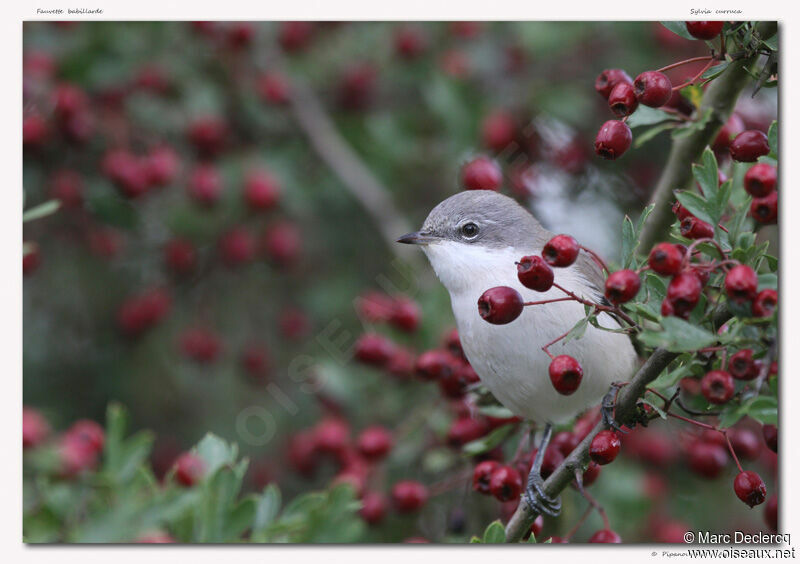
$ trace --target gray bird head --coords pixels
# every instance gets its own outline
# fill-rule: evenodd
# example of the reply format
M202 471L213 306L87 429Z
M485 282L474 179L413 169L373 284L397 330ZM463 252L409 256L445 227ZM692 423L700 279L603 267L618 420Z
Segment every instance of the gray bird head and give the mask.
M443 201L430 212L420 231L404 235L398 239L399 243L426 245L448 241L497 249L511 247L530 249L541 248L549 238L549 234L531 214L511 198L489 190L463 191Z

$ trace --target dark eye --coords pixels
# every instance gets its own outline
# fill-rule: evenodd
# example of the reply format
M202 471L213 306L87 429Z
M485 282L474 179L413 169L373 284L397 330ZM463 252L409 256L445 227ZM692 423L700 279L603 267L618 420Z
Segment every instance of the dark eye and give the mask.
M465 224L461 227L461 231L462 235L466 238L471 239L477 236L479 230L478 226L474 223L470 222Z

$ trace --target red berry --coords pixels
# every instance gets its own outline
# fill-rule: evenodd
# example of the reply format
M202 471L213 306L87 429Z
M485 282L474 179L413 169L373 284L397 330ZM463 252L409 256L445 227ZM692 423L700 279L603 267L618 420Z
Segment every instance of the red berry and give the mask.
M713 238L714 234L714 229L712 225L691 215L686 217L681 221L680 228L680 233L685 237L690 239Z
M442 340L443 346L455 357L466 360L457 329L454 328L446 332Z
M138 537L134 542L141 544L165 544L174 543L178 542L173 537L166 533L161 531L153 531L155 532L146 533Z
M677 216L680 221L688 217L695 217L691 213L678 202L676 201L672 207L672 212Z
M481 127L482 140L485 146L495 152L500 152L507 148L512 148L516 139L517 125L513 115L504 110L496 110L489 114L484 120Z
M650 107L660 107L667 103L672 95L672 85L669 79L665 74L655 71L646 71L635 78L633 85L634 92L639 102Z
M574 263L578 256L580 250L580 246L574 238L568 235L562 234L554 237L547 242L542 250L542 256L549 265L559 267L567 267Z
M377 77L377 69L370 63L361 62L349 66L343 73L339 86L339 101L343 108L350 110L361 110L367 108L372 101L375 92Z
M532 534L534 538L537 538L541 532L543 528L544 524L543 516L539 515L534 521L531 525L530 529Z
M195 328L184 331L179 338L180 349L185 357L195 362L203 364L214 362L217 358L221 351L222 346L218 337L215 333L209 330L201 328Z
M274 72L268 72L261 76L258 80L257 86L259 95L263 101L270 104L281 105L286 104L289 100L289 95L290 89L288 79L282 74Z
M632 140L632 134L628 125L620 121L614 120L609 120L602 125L596 136L594 144L595 153L602 158L609 160L613 160L623 155L630 147Z
M764 520L772 532L777 532L778 528L778 499L776 495L774 495L767 501L764 512Z
M765 424L762 428L762 432L764 439L765 443L769 449L776 453L778 452L778 430L776 426L771 424Z
M565 395L569 395L575 392L580 385L583 375L582 367L574 358L568 355L559 355L552 360L549 366L549 374L552 385L559 394Z
M461 417L453 422L447 434L446 441L450 447L458 448L485 435L488 430L487 426L485 422L468 417Z
M708 479L713 479L719 476L727 463L727 450L719 444L698 440L690 444L687 454L689 467L692 471L701 476Z
M417 58L427 49L427 40L421 29L410 25L404 25L395 29L394 40L394 44L395 52L401 57L408 60Z
M255 32L254 26L249 22L234 22L227 31L227 38L231 47L235 49L241 49L247 47L252 43Z
M751 508L764 502L767 494L766 487L763 480L756 472L750 471L743 471L738 474L734 481L734 490L738 498L748 505Z
M59 472L66 477L72 477L85 471L94 469L97 465L98 459L96 450L88 443L76 435L67 433L61 439L58 446L58 454L61 467Z
M400 481L394 485L391 493L394 507L400 513L409 513L417 511L427 502L429 495L427 488L419 482L413 481Z
M621 447L621 442L617 433L611 430L602 430L591 441L589 453L591 460L600 465L605 465L611 463L617 456Z
M770 148L766 134L758 130L747 130L738 134L733 140L730 145L730 154L733 159L740 162L754 162L761 156L769 154Z
M554 279L554 272L541 256L529 255L521 258L517 264L518 278L521 283L528 288L541 292L545 292L552 287Z
M164 249L164 259L168 267L176 273L182 274L192 271L196 263L196 252L194 247L191 242L183 239L176 238L168 241Z
M49 128L46 120L41 116L34 114L25 117L23 121L23 146L26 148L37 148L42 145L48 136Z
M568 456L580 442L579 438L575 433L568 431L561 431L555 434L550 444L555 448L561 452L564 457Z
M387 502L383 495L373 492L369 492L364 495L362 499L362 505L358 513L367 524L374 525L380 523L384 518L387 511Z
M191 453L184 453L177 458L174 464L175 478L180 485L187 487L192 487L203 477L205 470L205 462L199 457Z
M227 134L227 125L221 118L214 116L202 116L191 122L188 129L188 133L189 140L194 146L198 153L205 157L212 157L221 152L226 142Z
M660 243L652 249L648 259L648 264L653 271L659 274L671 276L677 274L680 270L684 254L681 252L680 248L673 244L669 243Z
M374 462L385 458L390 451L393 445L393 441L391 433L383 427L377 426L372 426L362 431L358 438L356 444L359 452L366 460Z
M419 325L421 316L420 309L416 302L408 298L400 298L393 300L390 315L388 321L397 328L410 333L416 331Z
M607 529L603 529L596 532L591 536L588 542L591 543L613 543L617 544L622 542L620 536L615 532L611 530Z
M302 237L299 228L293 223L286 221L280 221L267 228L264 233L262 238L263 246L268 256L279 265L285 267L291 265L300 255L302 248Z
M769 317L773 315L778 303L778 295L776 290L772 289L765 289L757 294L752 304L752 314L756 317Z
M200 165L191 173L187 187L188 195L194 200L200 204L206 206L213 206L219 200L223 187L223 182L221 177L215 168L209 165Z
M502 184L502 172L499 166L493 161L485 157L479 157L464 165L461 172L462 185L468 190L499 190Z
M723 404L730 400L733 396L735 391L733 379L730 373L720 370L714 370L705 374L701 381L701 392L708 402L715 404Z
M474 469L472 482L474 490L482 494L487 494L491 493L490 488L490 482L492 474L501 466L499 462L492 460L487 460L479 463Z
M145 171L148 182L154 186L165 186L171 183L177 175L180 168L180 162L177 153L171 148L167 146L163 146L154 149L146 156L144 164Z
M733 449L740 458L750 460L757 460L762 451L762 445L760 440L755 433L747 429L731 429L728 433Z
M750 349L743 349L731 355L728 362L728 369L730 373L735 379L742 380L753 380L757 375L752 356L753 351Z
M641 281L639 275L635 272L629 269L624 269L610 274L606 281L605 288L605 296L613 304L618 305L629 301L637 295L641 286Z
M666 298L676 315L680 317L688 317L688 315L698 302L702 291L702 284L700 280L694 272L689 271L678 273L670 282L667 288Z
M22 265L23 275L30 275L37 270L41 262L41 257L39 245L35 243L26 241L25 244L29 247L23 257Z
M305 477L310 477L314 472L317 467L317 444L313 433L309 432L298 433L290 437L287 450L287 458L291 466L300 474Z
M634 92L634 88L630 83L624 82L619 82L611 91L608 98L609 108L617 117L622 118L631 114L637 109L639 102Z
M762 198L768 195L774 191L777 181L777 171L774 167L766 163L757 163L750 168L745 174L744 179L744 187L747 192L755 198Z
M521 495L523 487L523 482L520 473L514 468L510 466L500 466L491 475L489 488L492 495L500 501L508 501L516 499Z
M294 53L305 49L308 45L314 34L314 22L306 21L285 21L280 23L278 36L278 40L283 50Z
M66 169L62 169L53 175L51 179L51 184L50 193L53 198L59 200L62 206L66 208L77 208L82 205L84 188L83 177L78 173L72 170Z
M23 407L22 430L22 436L23 448L35 447L44 442L50 432L50 426L45 417L38 410L31 408Z
M688 33L697 39L704 40L710 40L719 35L722 30L724 23L723 21L685 21L686 26Z
M423 352L417 359L415 365L415 371L418 376L424 380L438 380L447 376L451 373L457 370L456 362L457 358L445 351L436 349Z
M338 456L343 455L350 443L350 429L346 422L337 418L327 418L316 424L313 430L313 437L316 445L316 449L320 452Z
M584 472L582 476L582 480L584 487L588 487L592 485L596 481L599 476L601 472L601 467L595 461L591 461Z
M267 210L273 208L279 202L281 191L280 183L268 172L261 170L254 170L249 173L246 178L244 188L244 194L245 200L249 208L255 211Z
M713 147L714 151L722 151L729 148L733 138L745 130L744 122L738 113L733 113L719 132L714 142Z
M380 335L370 333L366 333L359 338L355 344L354 353L356 359L368 365L381 366L385 365L393 355L395 347L389 340Z
M762 224L773 224L777 222L778 210L778 192L774 191L764 198L757 198L752 201L750 209L750 215L758 222Z
M509 323L513 321L522 313L523 307L523 300L520 294L515 289L505 286L498 286L487 290L482 294L478 301L478 310L481 317L486 321L490 323L500 325Z
M608 99L613 88L621 82L623 83L632 84L632 81L629 75L620 69L608 69L600 73L595 82L595 90L604 98Z
M237 227L232 229L223 235L220 240L219 245L220 252L223 260L228 266L235 267L249 262L254 258L256 245L254 237L244 228Z
M105 441L104 430L99 424L93 421L84 419L76 422L64 433L71 438L81 442L88 448L95 453L100 453L103 449Z
M263 381L270 366L270 359L266 351L259 344L249 344L243 351L241 357L241 364L253 382L259 383Z
M757 296L758 279L756 274L751 267L744 265L736 265L727 274L725 278L725 290L729 298L735 302L740 303L752 301Z
M458 362L455 358L456 362L452 362L452 369L445 372L438 380L439 387L444 396L456 399L464 397L470 385L480 382L480 378L470 364L465 362Z

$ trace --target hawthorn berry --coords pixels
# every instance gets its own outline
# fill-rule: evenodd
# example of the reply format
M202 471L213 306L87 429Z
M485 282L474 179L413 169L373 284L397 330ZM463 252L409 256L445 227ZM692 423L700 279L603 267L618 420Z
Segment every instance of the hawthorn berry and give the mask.
M146 177L150 185L159 187L168 185L174 180L178 173L180 168L180 161L176 152L170 146L161 146L151 150L145 158L144 164Z
M713 479L719 476L727 463L728 457L726 449L719 444L700 440L696 440L690 444L687 451L689 468L694 472L702 477L709 479Z
M256 245L254 237L244 228L240 227L236 227L223 234L219 242L219 249L224 263L232 267L239 266L249 262L254 258Z
M360 62L350 66L343 72L339 86L339 100L342 107L348 110L362 110L368 107L371 103L374 96L378 74L376 67L370 63L366 62Z
M429 496L428 489L421 483L414 481L407 480L396 483L392 489L391 495L394 507L398 513L411 513L420 509L427 501Z
M29 247L23 256L22 267L23 275L27 276L30 275L37 270L41 262L41 254L39 245L35 243L26 241L25 244Z
M710 40L718 36L722 30L724 23L723 21L687 21L685 22L688 33L697 39L704 40Z
M61 204L64 208L78 208L82 205L84 188L83 178L78 172L67 169L62 169L54 174L50 181L51 186L50 193L53 198L59 200Z
M490 483L491 477L495 470L501 466L499 462L492 460L486 460L477 464L473 472L472 485L475 491L482 494L490 494Z
M383 427L377 426L371 426L362 431L358 437L356 443L357 450L367 460L373 462L383 459L390 451L393 445L393 439L391 433Z
M590 538L588 542L591 543L612 543L617 544L622 542L621 537L617 533L612 530L607 529L603 529L594 533Z
M693 217L693 215L684 207L679 203L681 202L675 201L671 209L673 213L677 216L680 221L688 217Z
M193 120L189 125L187 133L190 142L201 156L206 157L213 157L221 152L227 140L227 125L224 120L216 116L207 115L199 117Z
M469 363L455 361L452 366L452 369L444 372L438 380L438 384L441 391L445 397L457 399L464 397L469 386L480 381L479 377L475 371Z
M653 247L648 258L648 264L653 271L659 274L670 276L677 274L680 270L684 254L678 246L670 243L662 242Z
M489 487L491 494L497 499L504 502L516 499L521 495L523 487L523 481L519 472L513 467L504 465L499 467L493 471L490 478Z
M761 156L769 154L770 149L768 139L764 132L757 130L747 130L738 134L732 141L730 145L730 154L733 160L740 162L754 162Z
M189 359L201 364L214 362L220 353L222 347L218 336L213 332L209 330L201 328L184 330L179 339L179 344L182 354Z
M580 441L578 437L575 433L568 431L560 431L554 435L550 444L559 450L566 458L579 443Z
M60 466L60 474L65 477L71 478L87 470L94 469L97 465L98 460L97 455L97 451L88 443L75 435L67 433L60 440L58 446L58 454Z
M481 317L486 321L490 323L500 325L509 323L515 320L522 312L524 305L522 297L515 289L505 286L498 286L487 290L482 294L478 301L478 311Z
M691 215L686 217L681 221L680 228L681 235L690 239L713 238L714 234L714 229L712 225Z
M564 460L565 457L559 449L550 445L545 451L542 460L540 472L541 477L546 480L561 464ZM536 449L531 453L531 457L529 463L532 467L533 460L536 454Z
M724 284L726 293L731 300L737 303L749 302L756 298L758 283L758 277L751 267L740 264L732 268L726 275Z
M278 38L279 43L283 50L290 53L298 52L305 49L309 44L315 32L315 26L314 22L306 21L285 21L280 23Z
M424 380L438 380L445 377L457 369L456 362L456 358L447 352L439 349L433 349L423 353L416 359L415 366L415 373Z
M259 95L264 102L276 105L282 105L288 103L290 89L288 79L282 74L274 72L267 72L258 79L257 87Z
M43 443L50 433L50 426L47 420L41 412L33 408L23 407L22 430L22 436L23 448L35 447Z
M624 82L619 82L611 91L608 98L609 108L617 117L622 118L631 114L637 109L639 102L634 92L634 87L630 83Z
M538 537L542 530L544 526L544 520L542 515L539 515L534 521L531 525L530 530L534 538L538 538Z
M755 198L762 198L767 196L774 191L777 181L777 171L774 167L766 163L757 163L750 168L745 174L744 179L744 187L747 192Z
M183 274L193 270L196 263L196 252L192 243L187 240L176 238L169 240L164 248L164 260L169 269L179 274Z
M280 221L266 228L263 234L262 239L262 244L265 251L269 258L280 266L286 267L294 263L301 253L302 247L302 238L300 230L294 223L287 221Z
M23 146L27 149L34 149L40 147L48 137L49 131L49 127L47 121L42 117L36 114L25 116L23 123Z
M668 286L665 301L669 302L669 306L676 316L686 318L699 301L702 290L702 283L696 274L691 271L685 271L680 273L673 277Z
M526 287L541 292L545 292L552 287L554 279L554 272L541 256L530 255L521 258L517 264L518 280Z
M731 355L728 362L728 370L735 379L742 380L753 380L757 375L752 356L753 352L752 349L742 349Z
M477 157L463 166L461 173L462 184L466 190L499 190L502 184L502 172L499 166L493 161L485 157Z
M341 419L334 417L330 417L322 420L313 427L313 437L318 451L324 453L338 456L343 455L350 443L350 429L348 424Z
M637 295L641 286L641 281L639 275L631 269L624 269L613 273L608 276L605 285L605 296L613 304L618 305L629 301Z
M215 168L210 165L199 165L191 174L186 188L189 196L201 205L209 207L217 203L223 189L223 182L221 177Z
M481 126L481 131L483 143L486 147L495 152L500 152L509 147L515 142L517 127L516 121L510 112L503 110L496 110L489 114L484 120Z
M357 340L354 347L354 355L356 359L365 364L376 366L383 366L389 361L394 351L394 345L386 338L380 335L372 333L366 333Z
M182 453L176 460L174 464L175 479L181 485L187 487L192 487L202 478L205 472L205 462L198 456L191 453Z
M756 317L768 317L772 316L778 304L778 295L776 290L772 289L765 289L757 294L752 304L752 314Z
M637 76L633 83L633 90L638 101L642 104L651 107L660 107L667 103L672 95L672 85L669 79L665 74L655 71L646 71Z
M729 438L734 451L740 458L750 460L757 460L762 450L762 446L761 442L754 432L748 429L731 429L728 433Z
M592 460L588 465L582 476L582 480L584 487L588 487L592 485L596 481L599 476L601 472L601 466Z
M778 430L776 426L771 424L766 424L762 426L762 433L765 443L769 449L776 453L778 452Z
M766 487L761 477L755 471L743 471L738 474L734 481L734 490L738 498L748 505L751 508L764 502L767 494Z
M442 345L455 357L466 360L463 349L457 329L454 328L445 333L442 339Z
M374 492L367 492L362 499L362 505L358 513L367 524L374 525L380 523L385 517L387 510L387 503L385 498L382 494Z
M446 441L448 445L455 448L459 448L468 443L485 435L488 430L487 425L482 421L469 417L461 417L453 422L447 434Z
M313 433L308 431L295 434L290 437L287 447L287 458L292 468L305 477L311 477L317 467L317 454L318 456L317 444Z
M255 343L245 347L241 354L241 364L253 382L262 382L270 368L270 359L263 347Z
M632 81L629 75L620 69L608 69L599 74L595 82L595 89L603 98L608 99L613 88L622 82L623 83L632 84Z
M745 124L741 117L738 113L733 113L723 126L715 139L713 146L713 150L720 152L729 149L733 138L735 137L745 130Z
M253 170L246 176L244 188L244 198L249 208L255 211L261 211L270 209L274 207L280 199L281 187L277 179L268 172L261 170Z
M701 381L701 392L708 402L715 404L723 404L730 400L733 396L735 391L733 377L727 371L719 370L714 370L705 374Z
M752 201L750 209L750 215L758 222L762 224L771 224L776 223L778 212L778 194L776 190L763 198L757 198Z
M572 357L568 355L559 355L552 360L549 366L549 374L552 385L559 394L565 395L569 395L575 392L580 385L583 375L583 371L581 365Z
M408 298L401 297L392 301L390 315L388 321L397 328L403 331L411 333L415 331L419 326L421 314L420 309L416 302Z
M178 542L170 535L162 531L155 531L153 532L145 533L137 538L134 542L140 544L168 544Z
M394 48L396 53L401 57L408 60L417 58L427 49L427 39L420 28L409 25L403 25L396 29L394 35Z
M617 433L611 430L602 430L591 441L589 453L591 460L600 465L605 465L611 463L617 456L621 447L621 442Z
M542 256L549 265L557 267L567 267L574 263L578 256L580 250L580 246L576 240L569 235L561 234L554 237L547 242L542 249Z
M615 120L609 120L602 125L596 136L594 144L595 153L602 158L609 160L613 160L623 155L630 147L632 140L632 134L629 126L621 121Z

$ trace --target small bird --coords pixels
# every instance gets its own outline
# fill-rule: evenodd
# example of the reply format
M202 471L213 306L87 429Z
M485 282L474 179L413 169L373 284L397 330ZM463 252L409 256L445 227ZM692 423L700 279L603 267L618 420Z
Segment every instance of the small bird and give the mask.
M514 414L544 426L543 436L529 478L525 496L532 510L553 515L560 511L560 501L545 495L539 473L543 454L552 433L552 425L568 421L589 407L598 404L613 383L627 381L632 375L636 362L636 354L628 335L588 326L580 338L554 344L550 349L554 355L569 354L582 365L584 376L578 389L571 395L560 395L549 380L548 370L551 359L541 348L567 332L586 315L584 305L576 301L563 301L527 307L517 319L505 325L487 323L479 314L478 299L487 289L498 286L508 286L518 291L526 302L566 297L555 287L545 292L537 292L522 285L518 279L516 263L524 256L540 254L544 246L553 236L525 209L513 199L493 191L476 190L461 192L443 201L430 212L420 231L403 235L397 242L420 245L439 279L448 291L464 353L481 380L497 399ZM575 263L565 268L554 268L555 283L583 298L602 303L604 280L601 268L585 251L581 251ZM607 329L619 329L621 325L611 316L603 312L596 320Z

